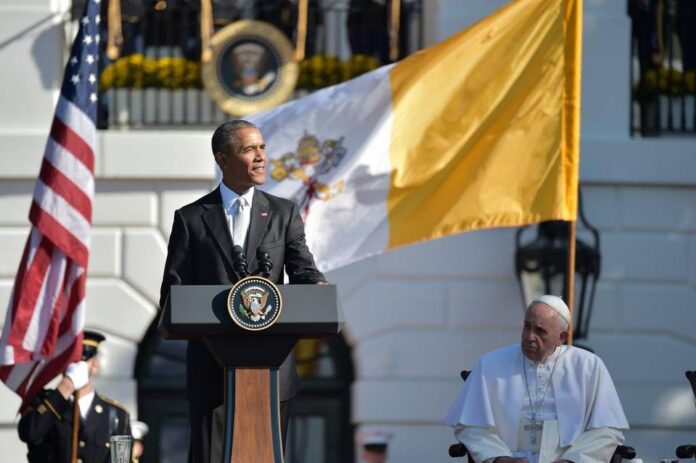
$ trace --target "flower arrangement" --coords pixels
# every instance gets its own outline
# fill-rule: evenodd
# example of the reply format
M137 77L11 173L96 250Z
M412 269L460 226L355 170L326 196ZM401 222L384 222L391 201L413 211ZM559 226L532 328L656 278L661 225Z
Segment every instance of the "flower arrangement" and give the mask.
M110 64L102 71L100 78L100 88L104 90L115 88L168 88L172 89L195 88L202 88L202 83L200 77L200 63L179 57L168 57L156 58L145 56L141 54L133 54L121 58Z
M671 70L664 68L658 69L651 69L645 72L642 84L645 87L641 88L641 83L639 82L634 90L637 92L658 92L667 94L678 95L689 93L693 93L696 89L696 72L691 70L684 73L675 69Z
M319 55L312 56L300 62L299 65L300 69L297 89L314 90L333 85L350 79L359 75L377 68L380 64L376 58L366 55L356 54L350 60L344 61L339 61L335 56Z
M201 88L200 63L180 57L168 57L156 58L145 56L141 54L132 54L118 59L106 67L102 72L100 78L100 87L102 91L114 88L167 88L172 89ZM297 88L307 90L315 90L342 82L377 68L380 64L376 58L359 54L346 61L339 61L335 56L317 55L307 58L299 63L299 76Z

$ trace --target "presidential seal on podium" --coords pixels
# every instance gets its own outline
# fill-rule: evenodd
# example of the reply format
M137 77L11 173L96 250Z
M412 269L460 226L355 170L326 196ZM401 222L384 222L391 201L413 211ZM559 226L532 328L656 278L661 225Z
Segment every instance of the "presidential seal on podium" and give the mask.
M282 309L282 298L276 285L268 279L258 276L249 276L238 281L229 291L227 304L228 312L232 320L243 329L251 331L261 331L271 326L277 321Z
M294 49L284 34L271 24L254 20L241 20L230 24L219 31L211 38L212 59L202 64L201 75L206 92L222 111L235 116L242 116L270 108L285 101L291 96L297 82L299 70L298 64L294 59Z

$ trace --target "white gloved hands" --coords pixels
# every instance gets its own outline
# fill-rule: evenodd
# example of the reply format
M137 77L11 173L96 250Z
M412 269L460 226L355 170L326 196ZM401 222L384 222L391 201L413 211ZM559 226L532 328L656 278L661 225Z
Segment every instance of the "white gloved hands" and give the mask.
M73 363L69 364L65 372L65 376L69 378L72 382L75 390L80 390L88 384L89 378L89 369L88 365L86 361L80 361Z

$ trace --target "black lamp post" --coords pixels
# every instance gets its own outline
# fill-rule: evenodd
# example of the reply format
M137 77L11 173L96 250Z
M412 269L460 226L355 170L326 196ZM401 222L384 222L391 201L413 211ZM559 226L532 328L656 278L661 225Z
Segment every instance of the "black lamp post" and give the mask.
M525 306L534 298L543 294L561 295L567 302L567 272L569 223L561 221L549 221L538 224L536 238L524 241L525 236L532 226L523 227L518 230L516 236L515 269ZM580 201L578 228L585 228L593 238L593 244L588 244L580 238L576 239L575 292L573 330L574 339L586 338L588 331L596 286L600 271L599 232L586 221Z

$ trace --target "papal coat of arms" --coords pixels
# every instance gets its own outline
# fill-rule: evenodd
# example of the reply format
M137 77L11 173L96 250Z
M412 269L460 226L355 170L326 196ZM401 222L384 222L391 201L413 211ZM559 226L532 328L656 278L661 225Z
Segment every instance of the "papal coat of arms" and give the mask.
M233 286L228 295L228 311L233 321L242 328L253 331L263 330L274 324L280 314L282 307L282 300L277 287L268 279L257 276L250 276L241 280Z
M293 199L301 208L304 217L308 214L310 203L316 199L324 201L328 201L343 191L345 184L344 180L340 180L333 183L322 181L322 177L330 173L334 168L338 166L347 153L346 149L343 145L343 137L336 139L327 139L322 142L316 136L306 133L299 140L296 152L287 152L279 158L272 161L270 177L279 182L288 179L300 180L304 184L302 189L297 193Z

